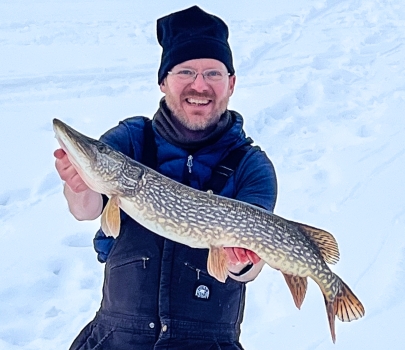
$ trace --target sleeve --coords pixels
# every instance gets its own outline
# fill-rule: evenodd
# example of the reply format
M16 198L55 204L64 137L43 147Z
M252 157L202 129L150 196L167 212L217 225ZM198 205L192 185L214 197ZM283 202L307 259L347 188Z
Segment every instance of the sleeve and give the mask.
M235 199L257 206L272 212L274 209L277 197L277 182L275 170L272 163L265 153L258 147L254 147L244 158L235 172ZM261 261L255 265L249 264L242 266L237 273L229 271L229 277L240 282L248 282L254 280L263 268L265 262Z
M277 197L277 182L275 170L272 163L265 153L259 147L255 146L248 152L235 172L235 199L261 207L272 212L274 209Z
M133 157L133 148L131 144L131 140L128 129L124 122L120 122L118 125L109 130L100 137L100 140L114 149L130 157Z
M100 137L100 141L101 141L118 151L119 151L129 156L133 156L133 149L128 129L124 122L120 122L118 125L109 130ZM96 252L98 261L102 263L106 262L109 254L114 244L114 237L107 237L104 233L100 228L97 232L93 240L93 245ZM102 194L103 202L103 208L105 207L108 201L108 197Z

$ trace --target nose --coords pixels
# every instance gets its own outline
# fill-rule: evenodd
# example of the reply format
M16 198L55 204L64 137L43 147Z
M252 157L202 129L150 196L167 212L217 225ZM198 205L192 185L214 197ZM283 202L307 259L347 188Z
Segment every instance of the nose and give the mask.
M191 85L192 88L197 91L205 91L209 89L207 82L206 82L202 73L197 73L197 75L195 79Z

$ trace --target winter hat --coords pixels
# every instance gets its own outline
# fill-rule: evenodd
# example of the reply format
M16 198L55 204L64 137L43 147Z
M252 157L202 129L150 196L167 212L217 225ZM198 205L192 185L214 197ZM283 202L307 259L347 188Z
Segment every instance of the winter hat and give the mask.
M235 72L233 65L232 54L228 41L228 27L220 18L205 12L197 6L194 6L184 10L170 14L157 20L157 35L158 41L163 49L161 60L161 64L158 73L158 83L160 84L170 70L176 65L191 59L206 58L211 58L221 61L227 68L229 72L232 76Z

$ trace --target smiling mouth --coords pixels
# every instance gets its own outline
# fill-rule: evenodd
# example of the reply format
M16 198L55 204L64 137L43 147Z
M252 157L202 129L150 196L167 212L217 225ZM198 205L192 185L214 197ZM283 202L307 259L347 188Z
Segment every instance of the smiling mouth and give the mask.
M205 99L187 98L186 97L186 102L189 104L199 106L203 106L208 105L211 101L212 100Z

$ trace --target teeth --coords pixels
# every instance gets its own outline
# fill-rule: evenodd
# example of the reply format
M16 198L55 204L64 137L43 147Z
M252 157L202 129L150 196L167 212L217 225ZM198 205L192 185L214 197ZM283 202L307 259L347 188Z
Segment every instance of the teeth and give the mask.
M188 98L187 101L192 104L203 105L205 105L209 103L209 100L199 100L191 98Z

